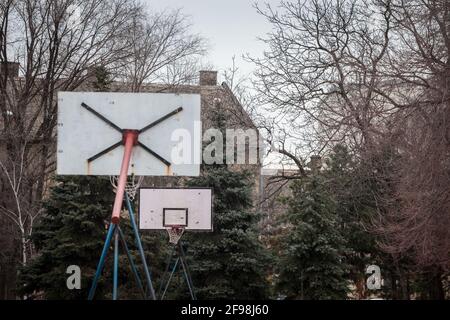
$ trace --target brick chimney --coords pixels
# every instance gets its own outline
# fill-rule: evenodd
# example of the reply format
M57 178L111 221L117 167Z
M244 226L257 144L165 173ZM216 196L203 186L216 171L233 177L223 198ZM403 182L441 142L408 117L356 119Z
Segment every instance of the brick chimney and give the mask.
M4 62L0 63L0 73L2 76L5 72L6 69L9 77L18 77L19 75L19 70L20 64L15 62Z
M208 71L202 70L204 71L200 71L200 80L199 82L200 86L213 86L217 85L217 71Z
M315 173L316 173L321 169L322 165L322 158L318 155L313 155L310 157L310 161L309 166L312 172Z

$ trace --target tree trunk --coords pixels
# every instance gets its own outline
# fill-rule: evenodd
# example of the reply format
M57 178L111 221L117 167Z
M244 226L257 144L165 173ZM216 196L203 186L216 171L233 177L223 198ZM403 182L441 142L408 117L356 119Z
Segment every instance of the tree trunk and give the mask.
M27 241L25 232L22 232L21 230L21 240L22 252L21 250L22 258L22 266L26 266L27 264L27 250L26 245L27 247Z
M442 272L439 267L434 267L429 274L430 278L429 295L429 299L432 300L443 300L445 299L445 295L442 280Z

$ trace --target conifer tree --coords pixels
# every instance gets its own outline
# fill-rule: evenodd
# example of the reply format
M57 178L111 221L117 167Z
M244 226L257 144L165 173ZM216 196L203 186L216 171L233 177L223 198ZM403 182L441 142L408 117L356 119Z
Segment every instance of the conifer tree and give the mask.
M192 269L193 282L199 299L262 299L268 296L268 286L265 273L267 268L268 256L258 238L256 227L259 215L251 210L251 185L248 178L248 174L240 172L232 172L223 167L209 169L204 176L192 180L188 185L193 186L212 187L214 191L214 233L194 234L190 235L188 245L188 253Z
M44 203L44 212L32 235L32 239L38 253L26 268L22 269L20 277L21 283L19 290L29 295L35 292L43 292L46 299L86 299L88 291L105 238L108 219L114 195L111 191L111 186L108 179L88 177L57 178L55 185L51 190L50 196ZM81 290L69 290L66 285L66 280L69 275L66 271L69 265L78 265L81 270ZM98 288L101 297L106 281L102 280Z
M268 283L266 277L266 273L269 257L258 237L257 226L259 214L252 209L252 185L249 173L244 171L232 171L227 164L223 163L218 163L210 165L203 165L202 175L187 182L187 186L212 187L214 196L213 207L213 221L214 231L210 233L188 234L182 239L186 239L187 253L194 285L198 299L262 299L268 296ZM213 115L213 125L225 135L226 113L218 107Z
M345 277L348 272L348 268L345 261L346 246L345 239L341 233L340 226L341 222L336 212L336 204L325 186L324 180L320 173L314 173L305 179L296 181L291 185L292 195L286 199L289 209L283 217L283 222L286 228L279 245L280 259L278 263L278 287L281 293L289 299L346 299L348 290L348 284Z

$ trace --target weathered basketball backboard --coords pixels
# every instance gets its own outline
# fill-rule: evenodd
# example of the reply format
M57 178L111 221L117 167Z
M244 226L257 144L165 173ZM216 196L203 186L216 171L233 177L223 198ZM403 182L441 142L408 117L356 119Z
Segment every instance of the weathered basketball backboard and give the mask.
M57 174L64 175L119 175L124 152L124 131L133 131L137 140L132 151L128 174L133 174L139 176L162 175L199 176L199 161L194 160L200 156L201 150L201 131L200 120L200 94L136 93L84 92L58 92ZM191 137L191 148L192 161L179 164L172 162L172 153L180 141L172 141L172 133L178 129L187 130Z
M212 189L208 188L139 188L139 223L140 229L147 230L164 230L176 226L182 227L190 231L212 231Z

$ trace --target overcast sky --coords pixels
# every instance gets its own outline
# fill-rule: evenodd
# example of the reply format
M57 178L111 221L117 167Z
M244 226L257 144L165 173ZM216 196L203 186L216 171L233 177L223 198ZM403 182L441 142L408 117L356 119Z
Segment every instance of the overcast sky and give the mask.
M237 64L243 74L252 73L252 65L242 60L241 55L248 53L253 56L259 56L264 48L263 44L257 40L257 36L262 36L270 30L270 26L266 20L258 14L253 6L255 2L262 4L267 1L274 5L280 1L277 0L165 0L146 0L150 8L158 10L182 8L182 12L186 15L190 16L193 26L193 31L202 35L209 41L210 49L205 61L211 63L219 72L231 66L233 54L235 55Z

